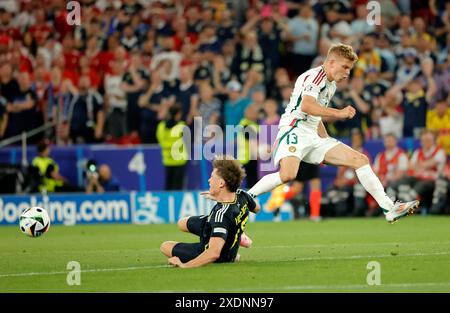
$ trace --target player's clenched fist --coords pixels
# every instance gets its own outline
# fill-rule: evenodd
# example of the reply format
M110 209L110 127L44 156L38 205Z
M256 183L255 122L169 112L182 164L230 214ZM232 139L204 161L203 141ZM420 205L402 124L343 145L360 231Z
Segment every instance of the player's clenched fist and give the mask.
M356 111L352 106L348 106L344 108L340 110L339 110L338 114L338 118L345 119L349 119L353 118L356 113Z

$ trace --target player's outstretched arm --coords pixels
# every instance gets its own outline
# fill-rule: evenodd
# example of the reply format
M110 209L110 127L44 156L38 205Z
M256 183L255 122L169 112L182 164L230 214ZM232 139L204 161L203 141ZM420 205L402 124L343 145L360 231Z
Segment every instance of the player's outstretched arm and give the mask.
M255 213L255 214L259 213L261 208L259 203L257 202L255 207L251 212Z
M209 243L208 248L201 254L196 258L186 263L181 262L178 257L173 257L168 260L169 264L177 267L186 268L191 268L203 266L213 262L217 260L220 256L221 251L225 243L225 240L219 237L211 237Z
M209 191L204 191L200 192L200 194L201 195L207 199L214 200L212 201L217 201L217 199L213 196L211 195Z
M326 108L319 105L314 97L306 95L304 95L301 104L301 109L303 113L314 116L327 117L342 119L353 118L356 112L354 108L350 106L348 106L342 109Z

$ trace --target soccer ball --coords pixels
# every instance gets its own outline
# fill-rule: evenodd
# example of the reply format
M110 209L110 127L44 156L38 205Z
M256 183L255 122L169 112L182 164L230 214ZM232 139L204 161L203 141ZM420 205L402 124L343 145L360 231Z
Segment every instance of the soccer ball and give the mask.
M21 214L20 219L20 228L23 233L31 237L40 237L43 233L47 232L50 226L50 219L47 211L40 207L32 207L27 209Z

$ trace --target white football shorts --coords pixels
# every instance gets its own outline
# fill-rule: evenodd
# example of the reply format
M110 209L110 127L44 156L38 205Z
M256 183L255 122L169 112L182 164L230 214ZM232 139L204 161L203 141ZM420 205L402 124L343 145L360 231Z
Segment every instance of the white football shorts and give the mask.
M338 140L330 137L326 138L321 138L317 133L317 132L309 128L300 126L298 127L284 126L279 129L276 140L273 147L273 153L272 157L276 168L279 164L280 160L289 156L294 156L307 163L316 164L323 162L325 155L328 151L340 143Z

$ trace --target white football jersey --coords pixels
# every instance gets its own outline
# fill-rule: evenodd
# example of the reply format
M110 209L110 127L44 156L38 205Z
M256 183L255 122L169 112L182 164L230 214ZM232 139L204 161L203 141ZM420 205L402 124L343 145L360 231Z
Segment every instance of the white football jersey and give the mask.
M296 81L295 86L290 98L290 101L285 110L285 112L281 117L279 128L286 126L293 126L298 127L305 126L316 131L321 120L321 117L309 115L301 111L301 102L304 95L312 96L323 107L328 107L329 104L336 90L336 83L328 81L324 70L322 66L320 66L309 70L299 76Z

